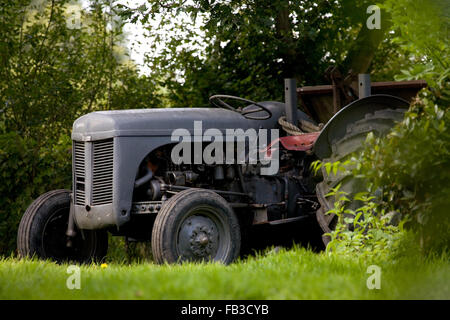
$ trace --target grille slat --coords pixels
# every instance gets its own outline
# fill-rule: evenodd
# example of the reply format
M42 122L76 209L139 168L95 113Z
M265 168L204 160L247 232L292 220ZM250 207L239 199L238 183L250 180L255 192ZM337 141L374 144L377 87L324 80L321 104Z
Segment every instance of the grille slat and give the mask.
M99 205L112 203L113 193L113 140L111 139L104 141L98 141L93 143L93 163L92 200L92 205Z
M85 201L85 193L83 190L85 185L77 181L85 181L85 147L83 142L73 141L73 145L74 165L75 166L74 171L74 183L75 205L84 205Z
M92 142L92 153L88 153L88 159L86 159L85 146L85 142L73 141L74 159L74 181L75 205L86 205L87 193L92 191L91 198L91 205L100 205L112 203L113 193L113 138L108 140L96 141ZM86 188L85 180L87 175L86 168L92 168L89 175L92 179L90 186L91 191ZM85 161L93 161L90 165Z
M95 187L95 191L93 193L94 195L98 195L98 197L103 197L103 192L109 190L110 188L110 186L102 185L104 186L101 186Z
M112 158L111 161L100 163L98 163L94 160L95 165L99 167L100 166L102 166L102 168L100 168L94 169L93 175L97 175L95 174L102 175L106 172L108 172L109 174L110 170L109 165L112 164Z

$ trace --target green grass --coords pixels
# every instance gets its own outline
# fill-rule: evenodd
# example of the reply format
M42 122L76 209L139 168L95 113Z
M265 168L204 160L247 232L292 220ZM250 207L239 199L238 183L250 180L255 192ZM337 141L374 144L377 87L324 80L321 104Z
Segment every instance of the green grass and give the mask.
M70 290L66 288L67 272L67 265L58 265L49 261L26 260L7 258L0 260L0 299L450 299L450 265L448 257L440 257L426 260L411 256L400 258L394 263L389 261L377 264L382 268L381 290L370 290L366 287L367 269L370 264L355 258L347 258L314 253L301 247L274 253L269 253L227 266L216 264L194 264L158 266L151 263L136 263L131 265L110 263L105 269L98 265L81 266L81 290Z

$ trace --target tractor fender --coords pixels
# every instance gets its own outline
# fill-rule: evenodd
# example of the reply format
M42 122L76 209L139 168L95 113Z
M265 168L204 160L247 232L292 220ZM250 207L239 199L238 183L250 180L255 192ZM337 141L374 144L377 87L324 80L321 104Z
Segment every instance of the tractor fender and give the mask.
M405 99L390 95L378 95L373 95L355 101L347 105L333 116L327 123L322 130L315 143L313 148L313 152L320 159L330 158L332 150L331 147L333 143L343 138L346 133L346 129L348 125L364 118L366 114L385 109L408 109L409 104Z

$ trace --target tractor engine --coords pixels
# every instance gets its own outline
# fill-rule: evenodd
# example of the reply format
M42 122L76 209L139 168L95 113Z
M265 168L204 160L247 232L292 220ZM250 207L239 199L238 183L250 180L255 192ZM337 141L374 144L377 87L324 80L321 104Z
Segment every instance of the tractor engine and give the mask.
M261 175L261 164L228 164L208 165L204 164L174 165L171 160L171 146L166 146L149 154L141 165L133 198L133 214L157 213L167 199L178 192L192 188L212 190L227 200L235 211L247 211L246 221L251 225L266 224L275 224L299 220L315 213L318 206L314 191L315 183L309 169L313 157L304 152L288 150L280 147L280 161L278 173L274 175ZM147 176L147 181L143 182Z

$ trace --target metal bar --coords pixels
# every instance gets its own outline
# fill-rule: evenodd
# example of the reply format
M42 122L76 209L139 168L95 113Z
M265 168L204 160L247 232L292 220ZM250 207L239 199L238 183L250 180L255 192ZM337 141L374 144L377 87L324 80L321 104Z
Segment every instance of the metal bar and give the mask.
M375 82L371 83L372 89L380 90L381 91L385 90L406 89L419 89L423 88L427 86L427 82L423 80L412 80L410 81L395 81L379 82ZM297 88L297 92L299 96L321 95L332 94L333 90L332 85L319 85L317 86L306 86Z
M249 197L249 195L245 193L235 192L222 190L208 189L209 190L217 193L220 194L230 195L243 196ZM162 187L167 190L181 190L194 189L198 189L200 188L187 187L183 186L169 185L163 185Z
M292 222L302 220L308 218L308 216L298 216L300 217L295 217L283 219L271 221L268 222L268 224L273 225L277 225Z
M250 207L250 205L246 203L229 203L232 208L246 208Z
M370 74L358 74L358 81L359 95L359 99L361 99L367 97L371 95L371 85Z
M230 203L230 206L234 208L247 208L262 209L267 208L271 206L285 206L286 203L283 201L284 202L275 203L261 204L243 203Z
M70 204L68 226L66 232L67 239L66 242L66 246L68 247L72 247L72 238L75 237L76 234L74 226L74 216L73 218L74 212L74 202L73 193L70 193Z
M335 82L334 78L332 78L332 82L333 98L333 113L335 114L339 111L340 107L340 94L336 83Z
M297 125L297 95L296 80L291 78L289 79L285 79L285 105L286 121L292 124Z
M238 164L236 164L235 167L236 171L237 171L240 184L242 192L246 194L247 194L247 192L243 176L241 168L242 167Z

